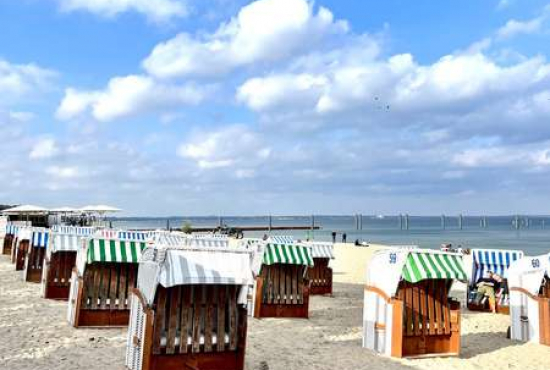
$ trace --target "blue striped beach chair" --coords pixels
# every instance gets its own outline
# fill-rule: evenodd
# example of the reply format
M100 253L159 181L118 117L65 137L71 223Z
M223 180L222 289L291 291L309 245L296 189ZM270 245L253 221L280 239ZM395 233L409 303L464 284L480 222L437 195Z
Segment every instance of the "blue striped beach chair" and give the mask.
M472 271L467 290L467 306L469 310L480 311L490 311L488 300L484 299L479 305L475 300L477 290L476 285L479 280L486 275L488 271L492 271L504 279L499 289L495 291L496 297L496 313L509 314L509 294L507 286L507 272L511 263L522 258L524 254L523 251L517 250L472 249L471 252L472 266L471 264Z
M41 283L44 261L50 238L50 231L43 228L33 228L28 252L25 259L24 280L28 282Z

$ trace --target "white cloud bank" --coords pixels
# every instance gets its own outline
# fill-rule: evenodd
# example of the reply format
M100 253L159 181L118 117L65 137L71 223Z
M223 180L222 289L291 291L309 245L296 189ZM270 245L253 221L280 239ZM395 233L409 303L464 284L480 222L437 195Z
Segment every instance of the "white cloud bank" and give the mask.
M55 72L31 63L27 64L15 64L0 58L0 106L9 104L22 97L30 95L48 88L50 86L52 78L55 76Z
M58 0L61 11L67 12L80 11L87 11L96 15L104 17L114 17L122 13L129 12L136 12L144 15L153 22L165 22L177 17L185 17L188 13L188 9L185 1L179 0Z
M131 75L122 77L116 77L110 80L105 90L80 90L69 88L65 91L65 95L56 112L57 118L63 120L71 120L85 113L90 113L94 119L104 122L110 121L120 118L161 109L184 105L195 105L202 101L208 91L208 87L200 87L190 84L170 84L160 83L151 77L139 75Z
M259 0L243 7L236 16L226 23L222 23L214 33L194 36L187 33L181 33L172 39L157 45L142 65L150 74L164 78L196 75L203 76L213 76L226 73L237 67L260 62L267 62L279 60L292 56L303 49L309 49L316 45L326 34L346 32L348 27L346 22L334 20L334 16L328 9L320 7L315 14L313 2L305 0Z

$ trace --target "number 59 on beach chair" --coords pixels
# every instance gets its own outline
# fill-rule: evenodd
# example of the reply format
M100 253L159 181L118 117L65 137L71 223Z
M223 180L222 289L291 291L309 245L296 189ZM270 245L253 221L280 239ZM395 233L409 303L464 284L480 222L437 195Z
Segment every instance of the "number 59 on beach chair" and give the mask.
M249 286L253 283L249 252L242 250L219 247L214 248L190 247L188 243L186 247L150 247L144 252L138 275L138 285L132 298L131 319L128 334L126 365L130 370L169 370L184 369L207 370L242 370L244 365L247 325L247 294Z
M392 357L413 357L459 355L460 349L460 303L449 297L449 291L454 280L466 281L466 276L460 255L430 250L395 251L387 250L375 253L367 268L367 283L365 287L363 329L363 347L368 348Z
M84 247L77 252L77 263L72 273L68 313L69 322L75 327L93 327L126 326L129 321L129 294L136 285L138 262L146 243L142 241L134 241L115 239L106 239L93 237L83 241Z
M508 271L508 281L510 292L511 339L528 342L529 341L550 346L550 254L531 257L525 257L512 263Z

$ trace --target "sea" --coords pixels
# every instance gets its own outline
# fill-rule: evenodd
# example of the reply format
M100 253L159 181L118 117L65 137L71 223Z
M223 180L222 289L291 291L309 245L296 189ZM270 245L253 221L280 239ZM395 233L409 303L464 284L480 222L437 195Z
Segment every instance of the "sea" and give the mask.
M471 248L516 249L522 250L528 255L536 255L550 252L550 216L444 216L409 216L401 215L385 216L379 215L365 216L336 216L272 216L270 221L270 216L230 217L207 216L199 217L128 217L110 219L114 227L133 229L153 229L180 228L186 225L215 228L221 224L230 227L263 226L267 227L271 221L271 226L318 226L320 230L312 230L256 231L244 232L244 237L261 237L265 234L278 235L290 235L297 239L306 239L322 241L330 241L336 232L336 241L342 241L344 234L347 242L360 242L396 245L416 245L420 247L437 249L443 244L450 244L454 247Z

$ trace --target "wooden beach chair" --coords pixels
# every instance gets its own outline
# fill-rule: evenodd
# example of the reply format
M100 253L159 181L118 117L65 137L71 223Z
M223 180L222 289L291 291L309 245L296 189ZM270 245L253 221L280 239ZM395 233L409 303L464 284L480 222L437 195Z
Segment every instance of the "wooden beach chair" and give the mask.
M509 314L509 292L507 286L507 271L511 263L523 257L523 251L516 250L471 249L471 261L471 277L467 289L467 306L469 310L491 312L488 299L484 299L479 303L475 301L476 293L476 284L489 270L504 278L501 284L501 288L495 291L496 301L495 308L497 313L505 314Z
M512 263L508 271L508 279L510 294L511 340L528 341L550 346L550 254L532 257L525 257Z
M309 291L310 295L321 295L332 294L333 272L329 265L330 260L334 258L333 247L333 243L313 242L308 242L303 244L310 246L312 251L312 256L314 264L313 268L308 269L308 276L310 283L310 289Z
M18 227L18 228L14 242L13 252L13 256L15 263L15 271L24 271L25 267L25 262L29 249L30 242L32 238L32 228L28 227Z
M192 242L186 242L183 248L158 244L145 250L140 265L137 289L133 290L131 318L128 334L126 365L129 370L168 370L183 369L206 370L242 370L244 366L247 328L246 293L253 282L249 253L243 249L221 247L209 248L202 246L194 247Z
M310 287L307 270L313 267L313 259L311 255L311 247L300 244L276 244L269 242L265 246L263 261L259 275L256 279L254 291L254 305L253 309L254 317L259 318L267 317L308 318Z
M69 227L61 229L64 232L52 232L50 236L50 241L49 246L46 250L46 258L45 256L42 278L42 294L45 299L68 300L70 293L71 277L73 269L76 265L77 251L82 248L83 239L94 232L94 228L82 227Z
M145 241L138 241L114 239L106 239L95 237L84 239L83 248L77 252L77 263L72 273L68 313L68 320L75 327L97 327L124 326L128 325L130 308L129 303L129 294L136 285L139 258L146 245Z
M6 255L11 257L12 252L11 248L13 243L15 231L15 225L8 223L6 226L5 236L4 237L2 251L2 255Z
M365 289L363 327L363 347L394 357L458 356L460 352L460 303L448 296L454 280L466 281L467 277L460 255L430 250L385 250L374 253L367 270L367 282Z
M23 276L25 281L35 283L41 283L44 260L47 248L49 243L50 231L43 228L34 228L32 232L32 236L28 247L28 251L24 259L24 269Z

